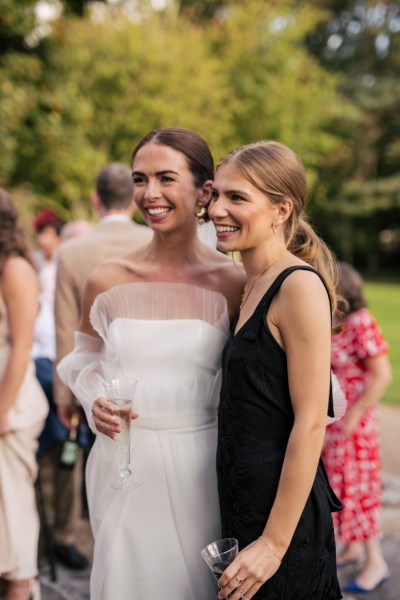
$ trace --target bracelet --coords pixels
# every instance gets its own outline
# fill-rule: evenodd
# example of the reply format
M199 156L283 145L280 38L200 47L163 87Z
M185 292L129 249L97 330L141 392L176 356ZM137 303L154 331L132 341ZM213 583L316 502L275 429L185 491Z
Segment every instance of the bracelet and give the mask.
M274 556L278 559L280 563L282 563L282 559L281 559L267 540L266 540L261 536L259 536L259 539L267 546Z

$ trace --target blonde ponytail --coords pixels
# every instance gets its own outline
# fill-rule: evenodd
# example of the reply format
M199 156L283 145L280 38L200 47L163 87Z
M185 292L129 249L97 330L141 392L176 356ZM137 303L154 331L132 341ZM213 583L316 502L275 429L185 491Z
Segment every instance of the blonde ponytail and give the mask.
M333 315L337 309L336 287L338 279L338 265L334 256L326 244L316 233L310 224L307 222L305 217L301 216L297 221L295 229L291 233L289 240L287 242L287 247L290 252L320 272L327 284L331 301Z

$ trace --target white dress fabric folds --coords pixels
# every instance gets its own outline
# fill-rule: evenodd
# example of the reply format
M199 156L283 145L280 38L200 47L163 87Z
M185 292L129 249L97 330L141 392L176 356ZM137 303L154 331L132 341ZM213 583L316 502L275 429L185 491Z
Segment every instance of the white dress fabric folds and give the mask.
M134 408L140 415L131 425L131 464L134 478L143 482L139 488L123 492L112 489L110 483L118 479L117 444L108 437L98 434L88 460L86 474L90 518L95 540L94 561L91 578L91 599L96 600L159 600L164 597L179 600L216 600L216 586L199 553L205 545L221 536L215 462L217 435L216 415L219 398L222 350L229 333L229 323L225 298L219 293L185 284L157 283L129 283L116 286L96 298L91 310L91 323L102 339L77 333L74 350L59 365L60 376L80 400L90 421L91 405L97 397L103 395L102 382L121 373L138 379Z
M37 439L43 427L48 410L48 402L40 385L35 376L34 364L31 360L28 364L14 402L8 412L8 420L10 431L0 437L0 573L6 580L15 580L34 577L37 573L37 552L39 532L39 520L36 507L34 484L37 474L36 452L37 448ZM0 380L4 377L12 349L7 307L0 295Z

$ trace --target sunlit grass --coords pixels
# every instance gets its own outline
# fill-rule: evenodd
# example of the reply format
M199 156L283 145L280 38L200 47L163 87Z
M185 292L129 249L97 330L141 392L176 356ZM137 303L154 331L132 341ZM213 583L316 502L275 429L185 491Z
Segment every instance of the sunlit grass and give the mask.
M385 338L388 342L390 346L389 356L393 373L393 379L392 383L384 395L384 400L393 403L400 403L400 283L385 283L367 282L365 285L365 293L368 303L368 307L382 329Z

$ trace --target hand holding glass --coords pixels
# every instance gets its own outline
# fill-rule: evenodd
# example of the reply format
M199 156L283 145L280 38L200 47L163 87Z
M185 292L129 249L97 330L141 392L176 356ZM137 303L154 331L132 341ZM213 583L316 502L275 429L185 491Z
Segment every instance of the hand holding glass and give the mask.
M112 488L122 491L132 489L141 485L141 482L133 480L130 465L130 443L131 421L132 406L137 384L137 380L129 377L119 377L103 384L107 399L112 403L115 408L114 414L119 418L121 429L117 439L119 471L120 481L111 484Z
M201 555L218 581L222 574L238 554L238 540L234 538L225 538L208 544L201 552Z

